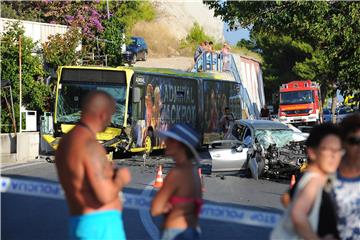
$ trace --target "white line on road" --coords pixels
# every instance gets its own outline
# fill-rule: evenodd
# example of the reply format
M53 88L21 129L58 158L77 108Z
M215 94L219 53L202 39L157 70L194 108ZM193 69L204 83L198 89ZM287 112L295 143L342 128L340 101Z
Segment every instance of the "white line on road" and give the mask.
M160 234L158 229L154 223L148 209L144 210L145 209L141 209L139 210L140 218L141 220L145 228L145 229L148 233L150 235L151 239L155 240L160 239ZM141 194L141 196L146 197L150 197L151 193L153 189L152 185L153 181L150 181L144 189Z
M37 162L33 162L21 164L19 164L8 166L1 166L1 172L5 171L12 170L25 167L33 166L45 163L48 163L44 161L39 161Z

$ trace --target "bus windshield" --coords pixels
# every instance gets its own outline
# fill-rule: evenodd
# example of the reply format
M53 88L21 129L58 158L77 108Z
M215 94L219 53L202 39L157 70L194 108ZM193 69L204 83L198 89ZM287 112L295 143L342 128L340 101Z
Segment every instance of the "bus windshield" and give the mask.
M57 122L73 124L78 122L80 120L81 108L82 99L86 96L89 91L96 90L100 90L104 91L108 93L115 99L116 103L116 109L111 122L110 126L114 127L118 127L123 125L124 121L125 105L126 93L126 87L125 85L85 83L71 82L65 82L67 83L62 83L60 89L59 87L59 92L57 104Z
M281 92L280 95L280 104L296 104L313 103L314 101L313 94L311 90L304 90L306 91L301 91L285 92Z

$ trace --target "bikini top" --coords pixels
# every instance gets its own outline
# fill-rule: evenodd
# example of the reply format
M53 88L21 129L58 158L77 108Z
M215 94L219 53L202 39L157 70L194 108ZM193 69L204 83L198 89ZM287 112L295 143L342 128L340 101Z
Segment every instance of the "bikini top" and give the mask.
M182 197L176 196L172 196L169 201L170 204L174 205L182 203L194 203L195 205L195 211L197 215L199 215L201 210L201 208L204 202L201 198Z

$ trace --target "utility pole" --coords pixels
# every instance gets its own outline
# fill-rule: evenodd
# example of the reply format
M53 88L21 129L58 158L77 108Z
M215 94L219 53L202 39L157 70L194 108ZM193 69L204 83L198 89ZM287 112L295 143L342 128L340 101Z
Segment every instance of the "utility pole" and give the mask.
M107 15L108 21L110 19L109 6L109 2L108 1L110 0L106 0L107 8Z
M22 56L21 52L22 53L21 39L21 35L19 35L19 69L19 120L20 118L19 127L19 133L23 132L22 131L22 115L21 111L22 105L22 62L21 60Z

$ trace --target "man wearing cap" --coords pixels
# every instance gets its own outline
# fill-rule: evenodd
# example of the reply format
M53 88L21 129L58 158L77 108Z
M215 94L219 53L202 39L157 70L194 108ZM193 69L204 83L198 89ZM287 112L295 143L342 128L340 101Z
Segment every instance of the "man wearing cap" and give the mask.
M165 220L163 225L164 229L161 240L176 239L200 239L200 233L198 225L199 215L203 201L202 198L201 181L198 172L198 166L199 157L196 148L199 144L199 136L192 128L185 124L175 124L167 131L156 132L158 136L165 139L166 148L165 153L168 156L173 158L175 162L175 166L170 170L165 179L162 187L156 195L153 200L150 213L154 216L165 214Z

